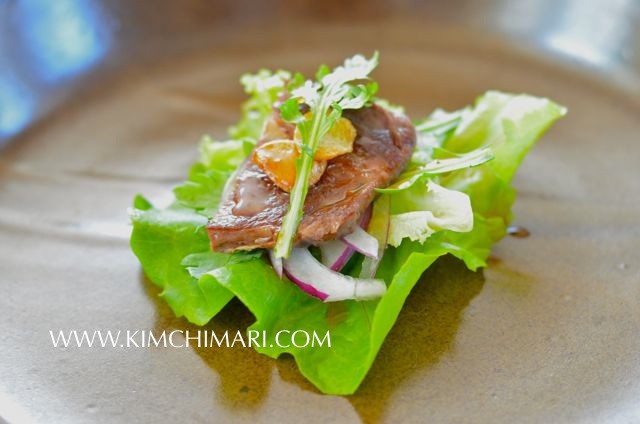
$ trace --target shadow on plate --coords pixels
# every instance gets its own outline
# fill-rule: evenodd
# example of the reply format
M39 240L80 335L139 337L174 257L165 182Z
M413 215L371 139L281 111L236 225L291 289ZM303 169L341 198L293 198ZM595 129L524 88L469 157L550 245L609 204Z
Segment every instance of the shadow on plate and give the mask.
M220 400L230 408L255 409L261 404L268 392L274 365L274 360L251 349L236 345L235 347L214 348L193 346L191 347L202 359L219 377ZM163 299L159 297L160 289L142 274L141 278L145 292L155 305L156 311L156 318L153 330L155 334L160 334L163 330L169 332L175 329L193 332L200 330L213 331L218 335L228 330L231 337L239 330L244 333L245 329L255 320L249 311L237 299L233 299L219 314L204 327L200 327L188 322L183 318L177 318Z
M444 257L439 260L425 273L408 298L396 324L386 339L370 372L356 394L347 397L365 424L380 421L393 393L407 378L418 371L422 372L437 363L443 354L451 348L460 324L464 310L470 302L481 290L484 284L483 272L469 272L461 262L451 257ZM300 374L292 357L287 355L275 361L250 349L240 347L218 349L193 347L195 351L219 376L222 402L234 408L256 409L268 393L273 366L276 365L283 380L297 385L302 389L318 393L317 389ZM254 321L253 315L235 298L205 328L218 332L243 330ZM156 306L157 314L155 331L175 329L194 330L200 328L174 316L164 301L157 296L158 290L149 280L143 277L145 290Z

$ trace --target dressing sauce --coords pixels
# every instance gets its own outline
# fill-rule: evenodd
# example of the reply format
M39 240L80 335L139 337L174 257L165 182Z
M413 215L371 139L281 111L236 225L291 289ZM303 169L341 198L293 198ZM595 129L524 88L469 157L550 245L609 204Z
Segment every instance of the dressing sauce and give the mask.
M517 225L512 225L507 228L507 234L514 237L521 238L525 238L530 236L530 231L527 229L521 226Z
M265 186L261 176L252 173L238 181L238 189L236 197L237 202L233 209L233 213L237 215L248 216L252 216L264 210L268 207L268 202L270 194Z

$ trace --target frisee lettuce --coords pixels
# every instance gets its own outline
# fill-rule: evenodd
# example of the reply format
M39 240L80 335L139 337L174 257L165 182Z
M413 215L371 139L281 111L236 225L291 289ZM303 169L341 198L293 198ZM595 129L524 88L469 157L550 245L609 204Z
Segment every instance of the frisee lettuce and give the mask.
M280 70L274 72L264 69L262 69L255 74L243 74L240 80L249 99L241 106L242 117L237 124L229 129L229 135L234 140L251 140L255 142L259 137L262 130L262 126L266 118L272 114L274 102L277 100L278 96L287 85L292 78L291 72Z
M268 113L264 106L278 95L269 83L254 81L251 90L251 107L244 107L241 122L232 132L233 142L220 144L207 140L203 142L200 161L191 169L188 180L174 191L177 200L167 208L159 209L139 195L130 214L133 225L131 245L149 279L162 288L161 295L176 314L200 325L206 324L234 296L244 303L257 319L249 329L263 331L272 338L280 330L306 330L320 334L330 330L332 347L281 348L271 339L257 351L275 358L285 352L293 355L302 374L324 393L351 394L358 388L397 317L407 296L423 272L440 256L452 253L473 270L485 265L492 245L502 237L511 218L511 206L516 196L510 182L524 155L545 130L567 111L551 101L530 96L490 92L478 98L474 106L450 113L438 111L418 124L419 140L411 166L426 166L435 159L464 158L471 152L490 150L494 159L469 167L463 167L420 177L409 186L379 195L371 222L376 224L380 238L386 238L385 230L397 246L387 248L380 264L364 260L361 267L352 267L350 274L373 272L389 286L383 298L366 302L346 301L335 304L327 304L307 295L292 283L279 279L260 251L232 254L211 252L205 228L207 218L216 209L227 179L251 147L242 140L255 139ZM416 234L417 225L402 223L402 215L417 212L424 224ZM270 79L274 74L263 72L255 78ZM473 212L473 228L469 230L470 208ZM281 346L288 343L280 336ZM437 193L443 198L429 198Z
M399 246L403 239L408 238L413 241L425 242L427 238L438 231L447 230L458 232L470 232L473 227L473 214L469 198L466 194L455 190L450 190L440 186L432 181L425 184L416 184L409 189L390 194L390 218L388 234L388 244L395 247Z

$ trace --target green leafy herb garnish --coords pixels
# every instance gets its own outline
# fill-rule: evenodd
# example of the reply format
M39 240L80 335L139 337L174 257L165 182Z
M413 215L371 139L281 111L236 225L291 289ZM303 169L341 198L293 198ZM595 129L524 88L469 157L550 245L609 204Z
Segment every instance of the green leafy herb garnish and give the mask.
M417 182L429 177L483 164L494 157L491 149L487 147L483 147L464 154L457 155L457 157L442 159L434 159L423 165L409 169L403 173L395 183L388 187L383 189L377 189L378 192L385 193L395 192L407 189L411 187Z
M369 75L378 64L378 53L376 52L370 59L357 55L345 60L344 64L330 72L326 65L321 66L316 75L317 81L307 81L292 91L292 96L280 106L282 119L296 124L301 136L301 149L303 153L298 160L296 179L290 195L289 209L283 220L274 250L276 257L288 257L291 251L299 223L302 217L304 204L309 187L308 181L313 164L313 159L320 140L340 117L344 109L357 109L366 105L372 98L377 90L377 85L373 82L361 83L360 81L369 80ZM310 115L303 115L298 106L302 103L308 104Z

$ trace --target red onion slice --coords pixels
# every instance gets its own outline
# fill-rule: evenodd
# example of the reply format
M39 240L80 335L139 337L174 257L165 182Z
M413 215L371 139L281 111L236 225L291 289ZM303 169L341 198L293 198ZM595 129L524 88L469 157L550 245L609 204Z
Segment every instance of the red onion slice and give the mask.
M352 256L355 250L340 240L330 240L319 245L319 246L321 252L322 264L334 271L340 271L346 264Z
M357 249L344 242L341 240L330 240L319 245L321 252L322 263L334 271L340 271L346 264L355 252ZM370 205L360 218L360 227L367 228L372 215L372 208Z
M356 229L351 233L342 237L342 241L356 251L368 257L378 259L379 254L378 251L378 240L360 227L356 227Z
M300 287L305 292L326 302L338 301L352 299L363 300L381 297L386 291L386 286L383 281L374 279L360 279L341 274L326 267L316 260L307 248L293 248L289 257L283 261L284 272L290 280Z

